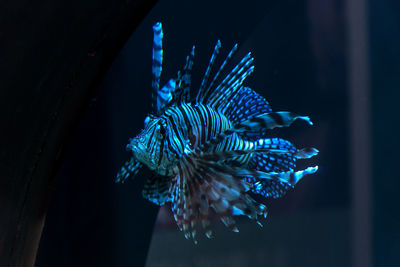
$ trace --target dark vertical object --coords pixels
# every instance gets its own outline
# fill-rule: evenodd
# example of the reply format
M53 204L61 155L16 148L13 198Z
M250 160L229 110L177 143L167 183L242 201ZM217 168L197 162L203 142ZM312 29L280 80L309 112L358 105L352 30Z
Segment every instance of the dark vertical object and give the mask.
M368 33L367 1L363 0L349 0L347 3L348 47L348 58L350 110L350 127L351 131L350 140L350 144L352 189L352 214L351 218L352 222L352 266L357 267L372 267L372 226L371 222L372 218L371 193L371 167L370 118L370 91L369 68Z
M400 266L399 252L400 248L400 215L399 211L400 195L399 191L400 185L399 164L400 138L400 118L399 114L400 82L400 2L396 0L386 1L369 1L370 32L371 70L371 82L372 138L372 155L373 181L372 185L373 191L373 207L374 211L373 228L373 238L374 266L380 267L387 266Z
M33 266L55 175L63 157L65 147L93 93L113 59L136 27L156 1L131 0L126 1L94 0L83 1L71 0L33 2L24 0L1 2L0 7L0 59L0 120L2 127L0 135L0 266ZM151 237L151 230L148 229L147 238Z
M357 267L368 267L372 266L372 237L371 230L372 226L371 221L372 217L371 194L371 166L370 117L370 102L368 36L367 2L364 0L352 0L347 2L348 47L348 64L349 78L350 100L350 114L351 144L350 148L351 162L352 192L352 266Z
M349 153L343 153L343 148L350 147L350 128L349 117L348 80L346 51L348 47L346 35L347 27L344 20L345 14L345 1L341 0L307 0L309 39L315 64L313 68L315 87L312 97L315 102L307 105L303 102L300 106L314 106L312 113L314 122L318 125L314 134L320 135L319 139L324 140L319 149L326 152L320 154L317 161L321 168L319 171L321 176L314 188L315 192L320 192L319 196L315 198L326 203L335 202L336 206L340 206L347 209L351 200L350 183L350 157ZM295 97L295 104L299 98ZM296 89L302 94L302 90Z

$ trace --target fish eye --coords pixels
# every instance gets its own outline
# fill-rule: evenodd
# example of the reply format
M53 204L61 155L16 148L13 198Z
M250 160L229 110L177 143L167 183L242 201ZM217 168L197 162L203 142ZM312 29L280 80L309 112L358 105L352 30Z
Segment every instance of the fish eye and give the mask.
M164 127L161 125L160 128L160 133L163 135L165 135L166 131Z

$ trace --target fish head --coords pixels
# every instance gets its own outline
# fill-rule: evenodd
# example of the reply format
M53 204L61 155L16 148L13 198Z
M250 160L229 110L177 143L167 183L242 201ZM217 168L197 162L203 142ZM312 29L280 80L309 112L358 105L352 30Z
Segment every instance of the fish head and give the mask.
M136 160L142 163L152 170L161 175L167 175L170 169L176 162L176 157L170 153L167 143L169 138L171 138L171 133L166 118L149 115L145 120L145 127L136 137L132 138L127 146L127 150L131 150Z

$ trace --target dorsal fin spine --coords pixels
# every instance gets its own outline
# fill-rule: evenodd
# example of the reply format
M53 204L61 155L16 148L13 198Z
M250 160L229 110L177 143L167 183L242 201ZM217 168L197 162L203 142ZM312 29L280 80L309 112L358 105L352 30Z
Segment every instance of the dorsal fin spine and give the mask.
M188 101L190 96L191 78L191 71L193 66L194 60L195 50L195 46L192 46L191 53L187 56L186 60L186 64L185 64L182 77L181 90L179 90L180 95L177 96L176 102L181 103L186 102Z
M152 109L154 113L158 113L157 100L158 93L161 73L162 71L163 52L162 45L163 33L162 26L161 22L157 22L153 27L153 36L152 65L152 85L153 89L152 96Z
M251 66L246 72L241 75L241 76L235 83L232 87L232 93L229 93L229 97L221 100L224 100L216 105L220 107L223 106L223 112L228 109L231 105L232 101L231 101L234 97L236 92L240 89L244 81L254 70L254 66Z
M219 53L220 47L221 49L221 44L220 40L218 40L214 48L214 49L213 53L211 57L205 73L201 83L201 85L198 91L197 97L196 98L196 102L199 103L203 96L204 90L209 78L210 72L214 64L215 60Z
M200 99L203 103L207 102L208 94L209 94L211 89L214 84L214 83L219 76L219 75L224 68L225 66L237 49L238 45L236 44L235 44L222 64L220 68L214 77L210 84L205 91L202 99Z
M225 78L217 87L211 94L208 103L212 103L215 98L215 97L219 96L221 92L221 88L223 88L227 85L228 81L230 81L232 77L234 77L237 72L239 68L241 68L250 57L250 53L251 55L250 51L234 68Z

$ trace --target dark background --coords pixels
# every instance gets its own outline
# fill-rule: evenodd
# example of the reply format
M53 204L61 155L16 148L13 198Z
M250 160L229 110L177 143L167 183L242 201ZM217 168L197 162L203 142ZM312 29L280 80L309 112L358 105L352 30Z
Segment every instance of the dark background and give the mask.
M119 13L123 19L131 11L128 0L126 7L110 9L113 16L101 16L108 7L106 1L81 11L79 5L62 7L49 5L34 13L31 6L21 5L14 9L12 3L2 3L5 7L29 18L20 20L20 24L5 20L0 36L20 46L19 57L4 56L0 66L4 77L2 81L4 128L10 127L9 134L2 133L2 208L0 245L1 253L0 264L15 266L4 255L17 259L19 255L18 244L28 239L20 229L29 229L29 223L18 223L15 245L9 246L7 233L13 233L12 221L14 202L8 201L19 188L12 185L16 178L32 173L43 174L36 159L32 169L19 167L16 159L32 156L51 163L53 157L47 157L22 145L44 140L44 144L52 144L53 135L41 130L22 112L40 114L47 106L72 104L77 115L71 117L52 115L59 120L73 120L68 129L77 128L72 136L70 131L57 135L70 140L59 153L58 147L50 148L57 157L54 166L61 164L55 183L50 180L43 197L50 203L35 266L143 266L147 260L147 266L400 266L397 254L400 248L399 217L398 212L400 178L397 170L399 123L397 104L399 97L400 44L399 19L400 5L395 1L366 1L366 17L360 16L359 1L329 0L279 1L202 1L197 3L182 1L159 1L136 30L134 22L118 24L134 32L121 50L109 43L122 44L124 40L119 31L110 32ZM165 83L183 64L192 44L196 45L193 87L197 88L217 39L222 41L221 59L237 41L240 47L230 66L250 50L254 54L256 70L245 83L265 97L275 110L288 110L310 116L314 123L313 128L297 121L291 128L271 132L271 136L280 136L292 141L299 147L314 146L320 150L320 155L304 163L310 166L319 164L318 174L307 177L282 199L266 201L271 213L262 229L246 220L239 220L240 234L233 234L216 222L216 238L212 240L201 239L198 247L183 238L171 218L168 209L162 208L157 218L158 208L141 198L141 187L149 172L144 171L124 185L114 184L112 178L129 155L124 146L143 127L143 120L150 107L152 24L162 20L164 31L164 59L161 83ZM92 56L98 51L114 51L101 61L77 62L79 73L62 64L64 58L74 59L71 44L75 47L90 47L80 53ZM65 90L67 94L76 94L76 101L51 103L52 97L39 101L46 87L54 84L54 93ZM100 28L96 34L106 43L83 43L85 34L73 34L77 28L90 30ZM39 22L29 42L23 42L18 34L30 24L35 25ZM35 50L49 55L53 48L57 57L38 65ZM358 89L368 93L354 96L354 88L364 68L365 84ZM56 46L45 39L58 36L58 31L45 31L46 27L62 30L63 37ZM355 165L369 171L359 187ZM372 157L364 161L355 144L366 137L362 150ZM366 130L357 137L358 121L368 121ZM36 87L25 89L20 81L34 81L39 74ZM353 108L363 101L367 103L365 111L356 113ZM49 26L51 21L74 21L71 27L56 24ZM96 93L77 94L79 87L93 89ZM43 106L28 108L25 103L32 99ZM353 57L354 53L366 47L363 58ZM10 101L7 91L21 89ZM31 213L29 204L18 218L22 222L27 211ZM365 39L357 39L360 28L365 30ZM28 191L37 186L33 174ZM90 68L99 68L94 76L87 75ZM144 8L137 18L137 22L147 13ZM99 21L111 21L105 26L99 26ZM68 73L69 80L56 73ZM91 13L100 15L82 19ZM353 29L352 22L363 27ZM44 217L45 206L38 213ZM29 194L22 203L29 203ZM41 69L47 70L41 79ZM112 66L106 71L115 56ZM8 46L3 50L6 56Z
M233 236L220 226L216 230L216 239L211 241L201 238L198 246L186 241L171 218L168 208L159 214L148 259L148 266L222 266L264 266L269 263L273 266L317 266L324 263L340 266L349 265L350 250L349 237L349 195L350 185L347 147L349 138L348 119L348 93L346 73L345 29L343 23L343 6L339 2L330 8L310 5L307 1L250 1L245 4L229 1L189 3L185 1L160 1L136 30L116 59L91 103L60 174L59 183L49 211L39 252L38 263L53 265L61 260L65 266L94 264L127 266L140 265L132 252L146 251L148 244L142 236L142 217L155 217L158 208L138 198L147 172L141 172L135 180L123 185L113 184L112 180L118 169L130 155L123 149L129 138L137 134L143 126L143 120L150 110L151 78L152 25L157 21L162 21L164 30L164 58L161 84L167 82L185 62L185 58L192 45L196 45L193 87L198 88L216 41L221 39L222 47L218 65L237 41L239 48L228 69L232 68L250 50L255 58L256 70L245 83L267 98L274 110L288 110L311 116L315 126L311 127L298 121L291 128L272 131L270 136L280 136L292 141L299 147L314 146L322 152L317 158L298 163L300 167L320 165L317 175L307 177L281 200L266 200L271 215L262 230L245 219L239 221L241 233ZM63 250L53 246L54 239L62 241ZM134 238L144 239L140 248L132 242ZM319 224L330 224L323 228ZM326 12L322 18L320 12Z

